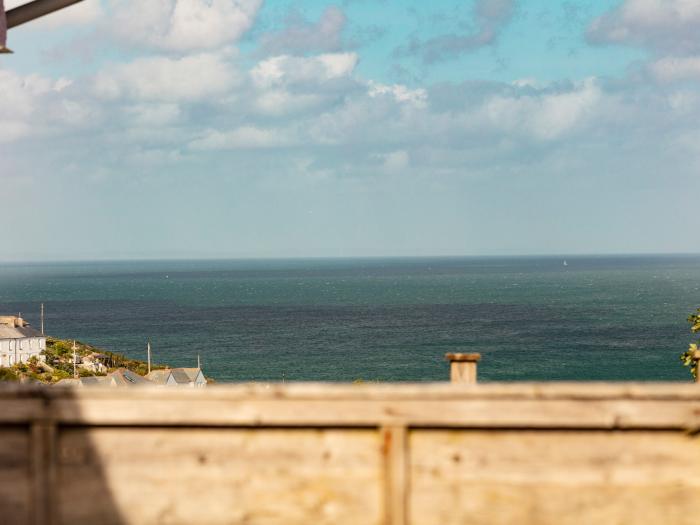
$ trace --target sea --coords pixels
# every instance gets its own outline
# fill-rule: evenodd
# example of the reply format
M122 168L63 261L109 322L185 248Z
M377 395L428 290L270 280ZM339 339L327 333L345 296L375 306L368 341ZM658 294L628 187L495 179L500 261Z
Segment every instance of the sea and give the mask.
M40 327L40 304L45 305L45 330L48 335L76 340L145 360L147 341L152 343L154 361L172 366L196 366L199 357L205 374L218 382L279 381L390 381L399 382L446 381L449 375L446 352L480 352L479 381L690 381L690 373L678 360L692 338L686 318L700 305L700 255L663 256L465 257L253 260L165 260L102 262L0 263L0 314L20 314L34 326Z

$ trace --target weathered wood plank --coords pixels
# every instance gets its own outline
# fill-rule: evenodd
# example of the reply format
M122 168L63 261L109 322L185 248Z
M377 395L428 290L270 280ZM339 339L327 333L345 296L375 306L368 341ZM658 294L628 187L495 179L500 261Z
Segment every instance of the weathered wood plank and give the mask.
M30 459L32 494L32 522L36 525L51 525L53 511L52 492L55 474L55 456L54 451L56 432L55 426L51 423L39 420L33 423L30 429L31 439L30 444L31 448Z
M21 525L30 523L31 504L30 473L30 444L28 428L20 428L5 427L0 429L0 523L9 523Z
M106 388L49 388L49 395L53 398L61 397L74 399L128 397L134 399L179 399L240 400L253 398L258 399L326 399L385 400L478 399L617 399L700 400L700 387L693 383L579 383L480 383L476 385L452 385L448 383L394 384L374 384L302 383L259 383L216 385L203 389L134 388L117 390ZM19 396L29 397L29 393L39 391L36 387L24 386L7 389L0 385L0 399L15 399Z
M40 396L36 396L16 398L4 398L0 395L0 405L2 408L0 411L0 424L8 425L27 424L37 419L42 417L45 411L45 403Z
M679 433L665 432L450 431L416 430L410 433L411 467L411 513L413 525L488 524L548 525L629 524L642 525L675 524L698 524L696 497L700 488L700 439Z
M64 429L59 437L58 494L61 523L191 524L196 523L219 524L243 523L260 524L381 524L382 471L381 444L378 432L361 430L303 430L125 429L103 428L99 429Z
M674 429L697 428L700 424L700 401L635 400L625 399L614 400L528 399L400 400L252 399L232 401L177 397L168 401L112 397L59 399L52 402L52 413L57 422L68 424L121 425L248 426L357 426L408 425L414 427L515 428L643 428Z
M407 498L408 480L408 456L407 429L403 426L390 426L381 428L383 442L384 472L385 485L384 490L385 525L405 525L409 523L407 512L408 506Z

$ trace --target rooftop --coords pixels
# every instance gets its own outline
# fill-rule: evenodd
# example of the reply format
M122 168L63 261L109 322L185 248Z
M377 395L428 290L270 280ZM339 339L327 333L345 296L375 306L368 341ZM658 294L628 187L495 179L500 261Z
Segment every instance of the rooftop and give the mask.
M34 337L44 337L44 335L39 331L33 328L23 319L17 316L0 316L0 339L16 339Z

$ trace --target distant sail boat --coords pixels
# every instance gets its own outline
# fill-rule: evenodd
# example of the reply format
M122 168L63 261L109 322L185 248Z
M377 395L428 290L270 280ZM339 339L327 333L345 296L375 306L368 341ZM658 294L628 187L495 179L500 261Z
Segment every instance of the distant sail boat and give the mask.
M563 261L563 266L566 266L564 267L568 266L568 264L566 260Z

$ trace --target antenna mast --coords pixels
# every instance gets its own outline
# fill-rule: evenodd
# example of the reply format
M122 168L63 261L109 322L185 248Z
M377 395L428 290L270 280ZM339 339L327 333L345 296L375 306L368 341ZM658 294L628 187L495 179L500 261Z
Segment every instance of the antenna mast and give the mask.
M73 375L76 379L78 378L77 369L77 365L76 352L77 348L75 340L73 340L72 351L73 349L73 365L74 371Z

